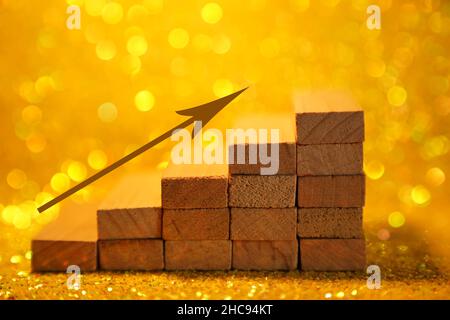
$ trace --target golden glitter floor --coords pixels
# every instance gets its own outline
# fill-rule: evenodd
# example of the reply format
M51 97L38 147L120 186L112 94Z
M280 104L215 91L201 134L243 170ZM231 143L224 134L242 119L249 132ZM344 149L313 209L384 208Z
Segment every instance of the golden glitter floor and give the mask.
M244 272L240 271L220 272L150 272L146 273L130 272L117 273L107 272L98 272L83 275L80 290L67 290L66 283L68 274L30 274L29 255L21 256L14 256L8 261L3 260L0 265L0 299L448 299L450 295L450 283L447 272L442 271L444 266L448 265L448 261L442 258L432 258L425 250L425 241L412 240L408 242L402 240L380 241L369 234L367 242L368 256L368 263L374 263L380 266L382 273L382 288L378 290L369 290L366 285L367 274L363 273L269 272Z

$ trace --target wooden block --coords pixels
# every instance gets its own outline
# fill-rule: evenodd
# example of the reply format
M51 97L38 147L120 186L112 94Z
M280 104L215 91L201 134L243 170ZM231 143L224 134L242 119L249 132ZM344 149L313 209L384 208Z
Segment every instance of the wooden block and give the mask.
M365 202L365 175L349 175L347 176L322 176L298 177L298 195L297 199L298 203L298 207L363 207Z
M122 239L118 240L99 240L99 266L101 270L161 270L164 268L163 247L163 240L147 239Z
M231 211L231 240L296 240L296 230L297 212L296 208L271 209L263 208L233 208Z
M361 108L351 97L348 93L336 91L323 91L319 92L306 92L297 96L295 100L297 135L297 144L303 144L357 143L364 141L364 115Z
M97 204L70 204L63 205L57 219L43 228L39 234L32 239L31 247L33 253L31 265L33 272L57 271L66 272L68 266L73 265L79 266L82 272L93 271L97 269L97 233L96 212ZM48 212L43 212L42 215L49 214Z
M229 239L229 208L221 208L219 209L165 209L163 216L163 239L168 240L225 240Z
M353 144L335 144L313 145L297 145L297 175L300 176L337 175L350 175L363 174L363 148L362 143L355 143Z
M183 241L165 241L165 264L167 270L227 270L231 268L231 241L227 240L213 240L187 241L181 240Z
M233 268L241 270L294 270L297 268L298 260L298 245L297 240L289 241L241 241L237 240L233 242Z
M161 238L162 211L161 208L161 178L160 174L150 173L136 173L125 177L114 189L100 206L97 212L99 239L136 239Z
M345 238L343 239L359 238L363 238L362 213L362 208L300 208L298 211L298 236L302 238Z
M274 146L278 147L278 171L274 174L296 174L295 126L295 118L292 113L287 114L262 114L258 116L240 116L234 124L234 128L238 129L242 129L249 133L253 131L257 133L262 129L268 132L263 136L268 139L260 141L264 137L258 137L259 141L252 141L248 136L244 135L234 139L234 141L228 141L229 168L230 174L245 174L258 175L262 173L260 168L269 168L271 164L261 162L260 151L265 156L272 157ZM271 131L274 129L278 130L279 136L278 140L272 140ZM238 155L242 151L244 163L238 163ZM266 141L263 145L267 149L261 148L261 141Z
M179 165L171 164L164 173L161 184L162 188L162 205L164 209L181 209L214 208L224 208L228 206L228 169L226 164L222 165Z
M256 208L286 208L295 206L296 186L296 176L292 175L258 176L260 175L234 175L230 177L229 202L229 207Z
M365 239L300 239L300 256L301 269L305 271L351 271L364 270L366 262L365 243Z

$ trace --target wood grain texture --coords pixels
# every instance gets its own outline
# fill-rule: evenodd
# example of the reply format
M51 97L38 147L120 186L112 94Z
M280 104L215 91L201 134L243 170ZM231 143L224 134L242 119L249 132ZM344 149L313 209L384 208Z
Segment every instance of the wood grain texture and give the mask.
M362 143L354 143L352 144L334 144L312 145L297 145L297 175L300 176L337 175L350 175L363 174L363 148Z
M298 244L297 240L289 241L241 241L237 240L233 242L233 269L244 270L294 270L297 268L298 260Z
M233 124L233 128L242 130L241 134L231 139L227 136L228 148L228 158L230 174L261 174L261 168L268 167L271 165L261 163L259 153L264 150L263 155L267 152L269 156L272 154L272 144L278 145L279 151L279 166L277 174L295 174L296 170L296 164L295 159L296 155L295 146L296 136L295 119L294 113L262 113L257 115L253 114L241 114ZM245 163L237 163L237 155L240 148L245 156ZM250 163L249 151L256 152L256 163ZM266 141L267 145L267 149L260 148L260 141ZM250 133L256 133L258 141L252 140ZM272 139L272 133L278 132L278 139Z
M223 208L227 207L228 195L228 165L179 165L171 164L164 173L161 184L162 188L162 207L166 209L186 209L209 208Z
M80 267L82 272L93 271L97 269L97 233L96 212L97 204L73 204L69 203L64 205L61 210L57 219L46 226L32 240L31 246L33 254L31 264L33 272L58 271L65 272L70 265L76 265Z
M322 176L298 177L298 195L297 199L298 203L298 207L363 207L365 203L365 175L349 175L347 176Z
M363 238L363 223L362 208L300 208L298 211L298 236L301 238L341 238L346 239L359 238Z
M103 270L143 270L147 271L154 270L161 270L164 268L163 247L163 240L147 239L134 239L122 240L99 240L99 267Z
M355 143L364 141L364 115L362 110L358 104L354 101L349 93L339 91L327 90L329 91L311 92L305 92L297 96L295 100L297 135L297 144L316 144L339 143Z
M161 175L157 173L142 172L128 175L122 179L101 204L97 212L99 239L136 239L161 238L162 221L161 202Z
M231 268L231 241L227 240L214 240L186 241L183 240L179 241L165 241L165 265L167 270L227 270Z
M163 240L225 240L229 239L229 226L230 216L228 208L222 208L218 209L165 209L163 216Z
M231 240L296 240L296 230L297 212L296 208L270 209L265 208L261 209L253 208L231 208Z
M287 208L295 206L296 188L296 175L279 175L271 176L249 175L232 175L230 179L229 196L229 207L254 208Z
M300 239L300 256L301 269L305 271L351 271L364 270L366 264L365 241L364 239Z

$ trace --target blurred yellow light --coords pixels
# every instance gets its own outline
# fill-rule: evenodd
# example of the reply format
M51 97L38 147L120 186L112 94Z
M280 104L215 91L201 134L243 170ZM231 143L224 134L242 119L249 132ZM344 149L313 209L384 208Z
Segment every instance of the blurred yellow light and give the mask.
M8 173L7 178L7 182L10 187L14 189L20 189L25 185L27 181L27 178L26 173L19 169L13 169Z
M24 99L30 103L38 103L42 101L42 97L37 93L35 87L35 83L31 81L25 81L20 85L19 92L20 96Z
M143 0L143 4L149 11L149 13L153 14L157 14L161 12L163 9L164 1L162 0Z
M122 69L126 74L133 75L138 74L141 69L141 61L139 57L132 55L126 55L126 56L122 58L121 65Z
M157 169L162 170L166 169L168 166L169 162L167 161L163 161L161 162L157 165Z
M177 57L172 60L170 67L172 73L177 76L182 76L186 75L187 72L186 61L184 58L180 57Z
M132 5L128 10L127 15L127 21L133 24L136 23L143 23L146 21L148 14L149 16L149 11L145 6L141 5Z
M450 146L449 140L446 136L440 135L441 136L436 136L429 139L425 142L424 147L427 156L433 158L433 157L437 157L448 153Z
M90 167L96 170L98 170L102 169L106 166L107 162L107 157L105 153L101 150L94 150L89 153L88 158L88 163Z
M220 21L222 17L223 14L222 9L217 3L212 2L205 4L202 9L201 12L202 19L206 22L210 24L214 24Z
M150 91L146 90L142 90L137 93L135 97L135 103L137 110L145 112L150 110L153 108L155 101L153 94Z
M55 90L55 83L53 79L49 76L43 76L39 78L38 79L35 84L35 89L38 95L42 97L46 97L47 96Z
M339 291L336 295L337 298L343 298L345 295L346 294L342 291Z
M415 203L419 205L423 205L429 202L431 197L431 195L427 188L421 185L418 185L413 188L411 192L411 197L414 203Z
M22 256L18 255L13 255L12 257L11 255L10 262L13 264L17 264L21 263L23 259L22 260Z
M426 178L427 182L433 186L438 186L442 185L445 181L446 177L444 171L441 169L437 167L435 167L430 169L429 169L426 174Z
M42 134L36 133L31 134L26 140L26 144L29 150L34 153L38 153L42 152L45 148L47 143L45 138Z
M21 188L20 192L23 198L28 199L33 199L40 190L40 186L34 181L27 181L25 185Z
M138 56L138 57L143 55L147 52L148 48L147 40L142 36L136 35L129 38L129 39L127 43L127 50L131 55Z
M31 224L31 217L29 213L30 212L24 212L23 210L19 210L19 213L14 216L13 221L13 225L18 229L24 230L25 229L29 228Z
M20 214L20 208L14 205L8 205L10 206L6 206L2 211L2 217L3 221L7 224L13 224L13 221L15 216Z
M401 212L395 211L390 214L388 218L389 225L394 228L399 228L404 225L405 221L405 217L404 216Z
M104 7L106 4L106 0L85 0L85 8L88 14L92 16L100 16Z
M213 51L217 54L225 54L230 50L231 46L231 42L229 38L227 36L223 35L215 35L213 39Z
M375 78L378 78L384 75L386 68L386 66L383 60L379 59L369 59L366 64L366 70L368 75Z
M384 174L384 166L381 162L376 160L373 160L371 161L365 165L365 172L368 177L373 180L377 180L381 178Z
M99 106L97 112L98 116L102 122L113 122L117 117L118 112L116 106L112 103L110 102L106 102Z
M33 251L29 250L25 253L25 257L27 260L31 260L32 258L32 252Z
M273 38L265 38L260 44L260 49L261 55L262 55L267 58L272 58L276 57L279 53L280 48L277 39Z
M179 49L185 48L188 44L190 39L189 34L185 29L180 28L176 28L172 30L171 30L168 36L168 40L170 45L174 48Z
M29 125L35 125L41 121L42 117L42 112L40 108L34 105L29 105L22 110L22 118L25 123Z
M70 184L70 178L64 173L56 173L51 179L51 180L50 184L53 190L60 193L67 190L69 188Z
M230 80L226 79L218 79L214 82L213 86L213 90L214 94L218 97L222 97L230 94L233 93L233 88L234 90L233 84Z
M107 61L112 59L115 57L116 53L116 46L114 42L109 40L103 40L99 42L98 42L96 46L96 53L99 59Z
M56 204L42 213L37 215L34 217L36 222L42 225L48 224L50 222L57 218L59 214L60 206L59 204ZM53 199L53 196L49 193L45 192L41 192L37 194L35 200L37 208L38 207L44 204Z
M393 86L388 90L387 99L388 97L388 102L393 106L402 106L406 101L407 97L407 93L405 89L403 87L399 86Z
M67 173L72 180L76 182L80 182L84 180L86 177L87 171L85 165L82 163L77 161L73 161L69 164Z
M102 17L104 22L108 24L116 24L120 22L122 20L123 16L123 10L122 5L116 2L109 2L103 7L102 12Z
M105 25L98 21L92 21L86 23L86 27L82 29L84 29L84 34L87 41L92 44L95 44L99 42L105 38L106 34Z
M203 53L210 51L212 46L212 39L208 36L204 34L199 34L195 36L193 40L193 45L196 50Z
M309 8L310 4L310 0L291 0L294 6L297 10L301 12L305 11Z

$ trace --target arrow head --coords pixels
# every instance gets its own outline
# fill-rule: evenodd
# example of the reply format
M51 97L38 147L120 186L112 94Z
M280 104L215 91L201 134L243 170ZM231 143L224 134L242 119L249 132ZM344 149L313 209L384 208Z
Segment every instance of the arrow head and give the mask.
M248 87L241 90L224 97L218 99L201 105L199 106L187 109L176 111L176 113L185 116L191 116L193 122L196 121L201 121L203 126L204 126L220 111L238 96L248 88Z

